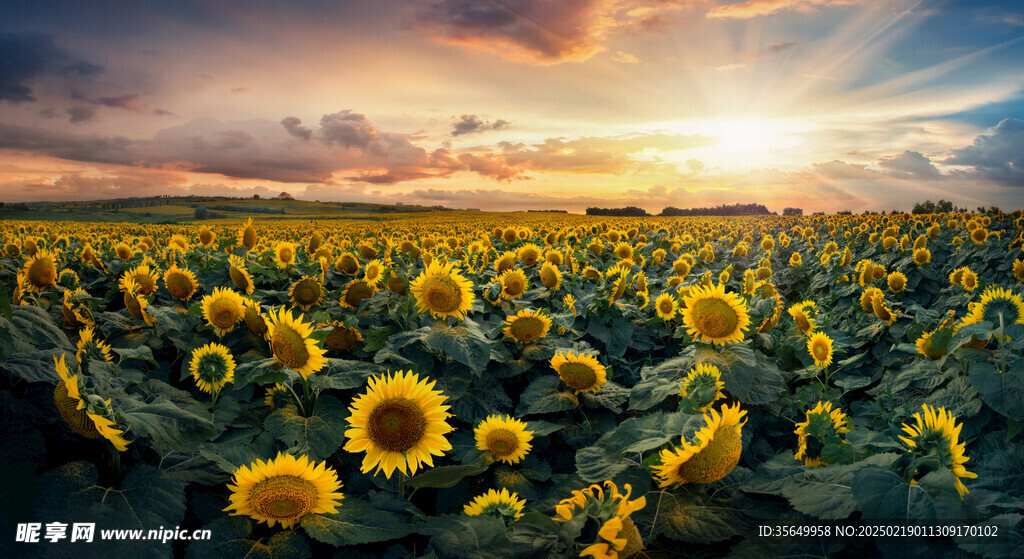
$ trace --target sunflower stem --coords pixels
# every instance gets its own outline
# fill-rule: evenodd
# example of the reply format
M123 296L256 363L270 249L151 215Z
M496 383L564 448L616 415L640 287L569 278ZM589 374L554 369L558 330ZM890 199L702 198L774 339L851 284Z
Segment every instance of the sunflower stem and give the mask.
M400 497L405 498L405 490L406 476L404 472L400 471L398 473L398 492Z
M297 394L294 390L292 384L285 384L285 385L294 397L297 404L303 417L306 417L305 407L303 403L302 399L299 398Z

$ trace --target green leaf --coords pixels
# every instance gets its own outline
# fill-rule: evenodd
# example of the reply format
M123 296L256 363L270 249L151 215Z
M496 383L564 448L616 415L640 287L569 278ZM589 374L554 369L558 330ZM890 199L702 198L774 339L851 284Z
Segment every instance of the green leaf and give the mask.
M195 540L186 547L186 559L304 559L311 556L309 544L301 532L295 530L277 531L268 540L264 538L252 539L253 522L249 518L241 516L231 516L217 519L203 528L210 530L212 538L208 540Z
M560 378L553 375L545 375L537 378L529 385L520 397L520 401L516 415L521 417L527 415L564 411L576 408L579 404L578 398L571 392L558 390L562 387Z
M415 526L408 523L400 514L379 510L369 503L361 500L349 497L343 500L336 514L306 514L301 521L301 525L309 536L318 541L335 546L345 546L380 542L404 537L415 530Z
M372 363L331 358L324 369L311 377L311 381L315 386L339 390L345 390L364 387L367 383L367 379L383 371L381 366Z
M407 484L416 489L433 488L449 488L454 486L459 482L466 477L478 475L486 471L488 467L483 467L468 465L458 465L454 466L443 466L434 468L416 476L412 477L407 480Z
M973 365L970 370L970 381L983 401L999 414L1018 420L1024 419L1024 372L1018 366L1002 374L992 363L984 362Z
M474 373L479 374L485 369L491 354L491 343L476 324L467 319L464 324L453 327L448 326L444 321L438 321L431 327L430 332L424 339L424 343L428 348L442 352L453 360L470 368Z
M112 348L112 351L116 353L120 356L122 361L132 360L133 359L146 361L154 365L158 365L154 357L151 348L147 346L139 346L141 347L129 348Z
M619 454L600 446L591 446L579 449L576 454L576 462L577 474L585 481L589 483L597 483L610 479L629 468L629 463L622 461Z
M684 378L690 368L693 361L688 357L678 357L666 361L654 367L644 367L641 372L641 380L635 384L631 390L629 398L629 410L648 410L671 396L678 394L680 387L679 381Z
M120 411L125 422L131 431L149 439L155 448L164 453L174 450L183 451L190 450L214 434L214 427L211 413L201 405L197 404L183 407L166 396L161 395L148 405L133 399L122 400Z
M561 525L550 517L535 511L526 513L511 526L511 531L509 538L514 557L525 559L535 558L544 559L563 555L567 546L560 539Z
M549 435L560 430L565 428L565 425L553 423L541 420L532 420L527 422L527 426L526 430L532 432L535 437Z
M49 314L39 307L28 305L15 306L12 312L12 317L8 324L16 345L15 349L19 352L25 351L64 350L74 352L75 348L63 331L53 322ZM8 320L4 319L0 323L0 327Z
M1009 559L1024 556L1024 532L1020 529L1024 523L1024 515L1017 513L1007 513L998 515L978 523L977 526L993 526L997 531L997 537L973 537L965 536L956 538L957 543L960 548L988 559Z
M292 447L296 454L308 454L313 461L322 461L332 455L345 440L344 432L349 427L345 419L349 413L341 402L331 395L322 394L317 398L311 417L303 417L295 407L289 406L273 411L263 423L266 431Z
M432 536L431 545L438 556L455 559L509 559L513 557L511 545L508 540L506 528L502 520L493 516L470 516L449 514L430 518L420 531Z
M9 293L5 284L0 283L0 315L9 321L13 321L13 311L11 301L11 294Z
M288 373L282 370L282 367L275 357L241 364L236 367L234 380L232 384L235 389L240 389L249 384L263 384L282 383L288 379Z
M72 367L75 359L73 351L69 350L38 350L17 352L0 363L0 369L28 382L43 382L56 385L60 379L56 371L53 357L64 354L66 362Z
M852 493L857 506L867 520L903 521L948 520L963 518L962 503L954 484L955 476L948 470L933 471L922 478L917 485L909 485L891 467L873 466L862 467L852 478L853 489Z

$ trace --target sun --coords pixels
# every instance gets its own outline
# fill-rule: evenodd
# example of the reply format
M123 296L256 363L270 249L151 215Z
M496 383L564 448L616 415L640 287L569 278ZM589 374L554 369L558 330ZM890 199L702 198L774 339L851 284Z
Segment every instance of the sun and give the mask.
M664 128L678 134L705 136L709 144L678 152L680 161L699 160L706 169L718 169L728 172L744 172L752 169L801 164L797 155L802 143L800 136L811 128L809 124L791 120L756 117L737 118L662 123Z

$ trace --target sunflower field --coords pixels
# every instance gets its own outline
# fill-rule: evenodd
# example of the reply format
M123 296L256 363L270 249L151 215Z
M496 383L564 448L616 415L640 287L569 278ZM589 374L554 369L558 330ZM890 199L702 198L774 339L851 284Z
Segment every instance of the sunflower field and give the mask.
M752 218L599 218L559 214L438 213L318 222L274 221L169 226L0 221L0 468L4 557L360 558L735 557L1024 557L1024 259L1024 213L988 214L771 216ZM57 524L95 523L95 541L45 538ZM173 530L172 540L101 537L101 530ZM26 523L39 523L41 539L14 541Z

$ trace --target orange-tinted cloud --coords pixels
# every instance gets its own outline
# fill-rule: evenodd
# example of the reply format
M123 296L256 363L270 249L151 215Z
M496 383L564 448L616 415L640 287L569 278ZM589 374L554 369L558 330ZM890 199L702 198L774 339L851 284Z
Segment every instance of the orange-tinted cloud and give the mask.
M823 7L851 5L864 3L864 0L749 0L742 2L722 5L710 10L707 14L708 18L747 19L770 15L783 11L792 10L807 12Z

